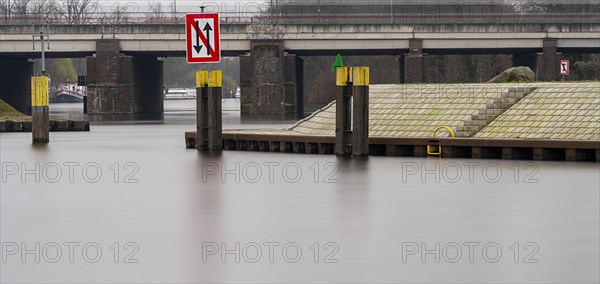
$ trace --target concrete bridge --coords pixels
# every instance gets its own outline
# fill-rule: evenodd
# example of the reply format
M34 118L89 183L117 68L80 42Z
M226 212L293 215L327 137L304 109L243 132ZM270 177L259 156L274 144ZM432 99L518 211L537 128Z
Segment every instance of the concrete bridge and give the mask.
M274 25L255 23L223 23L221 29L221 45L224 56L240 56L242 103L250 105L248 109L251 113L272 114L294 111L303 113L303 57L318 55L393 55L397 57L400 74L399 83L425 82L426 58L428 54L513 54L513 65L531 66L541 80L559 80L559 53L600 53L600 23L508 24L347 24L300 24ZM88 58L89 114L152 112L162 112L162 62L159 57L185 57L185 25L172 23L152 24L107 24L94 23L86 25L50 25L51 48L47 57L84 57ZM39 48L32 50L32 26L15 24L0 24L0 62L2 74L0 81L2 92L0 96L21 111L26 111L29 106L29 77L33 74L32 63L27 59L39 57Z

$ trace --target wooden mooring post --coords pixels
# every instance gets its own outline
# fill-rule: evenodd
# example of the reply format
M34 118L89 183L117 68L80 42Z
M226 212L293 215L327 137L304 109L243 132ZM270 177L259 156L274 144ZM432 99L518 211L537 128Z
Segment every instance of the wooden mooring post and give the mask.
M196 72L196 93L197 121L197 130L195 142L195 148L201 150L222 150L222 87L222 73L220 70L210 71L201 70Z
M31 79L32 99L32 143L49 143L49 133L50 129L49 122L49 110L48 85L49 79L45 76L36 76Z
M336 133L334 151L337 156L369 156L369 121L368 117L369 101L369 67L338 67L336 74L336 85L338 86L336 97Z

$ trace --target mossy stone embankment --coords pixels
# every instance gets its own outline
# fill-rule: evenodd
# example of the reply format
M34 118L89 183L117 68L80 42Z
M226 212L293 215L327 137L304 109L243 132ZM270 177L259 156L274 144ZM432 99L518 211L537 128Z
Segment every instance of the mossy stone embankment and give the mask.
M19 122L27 121L31 121L31 116L26 115L18 111L8 104L2 100L0 98L0 121L21 121Z
M32 120L31 116L26 115L18 111L2 100L0 100L0 132L30 132L32 128ZM50 120L50 131L90 131L89 121L59 120Z

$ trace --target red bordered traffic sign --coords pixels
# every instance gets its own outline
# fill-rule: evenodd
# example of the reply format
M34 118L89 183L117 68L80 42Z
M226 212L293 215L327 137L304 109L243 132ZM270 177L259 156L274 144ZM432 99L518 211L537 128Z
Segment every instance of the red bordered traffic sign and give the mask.
M563 75L568 76L570 72L569 67L570 64L569 60L560 60L560 74Z
M186 14L186 43L187 63L219 63L221 58L220 39L220 29L219 16L216 14Z

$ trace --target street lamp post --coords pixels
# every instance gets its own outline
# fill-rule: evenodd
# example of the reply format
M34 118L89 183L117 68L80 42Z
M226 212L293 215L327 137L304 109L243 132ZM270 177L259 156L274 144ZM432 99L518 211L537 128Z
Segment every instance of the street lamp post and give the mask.
M270 0L270 10L269 8L270 12L269 10L270 14L270 20L272 23L273 19L273 0Z
M316 23L320 24L320 11L321 13L320 4L320 0L318 0L317 15L318 17L317 18L318 22Z
M391 24L394 24L394 20L393 7L393 0L390 0L390 16Z

